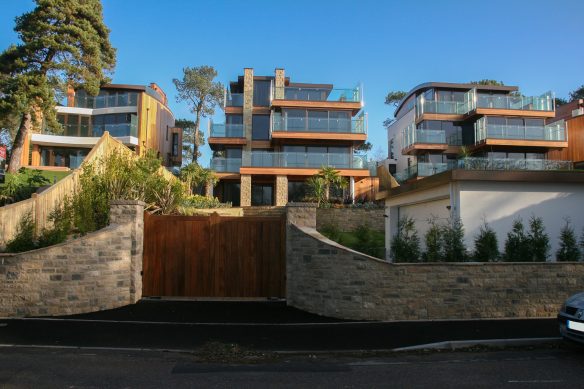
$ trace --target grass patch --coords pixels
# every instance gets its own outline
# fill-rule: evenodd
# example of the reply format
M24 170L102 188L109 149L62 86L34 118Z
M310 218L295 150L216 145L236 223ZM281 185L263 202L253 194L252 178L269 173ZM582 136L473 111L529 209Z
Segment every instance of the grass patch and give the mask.
M67 176L73 172L71 171L58 171L40 170L42 176L49 180L50 184L52 184L59 181Z
M349 232L345 232L339 231L337 227L333 226L324 226L320 232L328 238L344 246L371 256L383 259L385 255L385 236L384 232L370 229L366 226L362 225Z

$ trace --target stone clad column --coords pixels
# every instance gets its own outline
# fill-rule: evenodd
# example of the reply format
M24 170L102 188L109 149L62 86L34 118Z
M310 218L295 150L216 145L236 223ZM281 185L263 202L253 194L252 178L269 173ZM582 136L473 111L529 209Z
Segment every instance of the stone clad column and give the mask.
M133 304L142 298L142 283L143 249L144 215L144 211L145 203L141 201L129 200L115 200L110 202L110 224L122 224L131 223L131 264L130 300Z
M276 178L276 199L275 206L285 206L288 202L288 181L287 176L283 175L278 175Z
M275 71L275 85L274 98L277 99L284 99L285 74L285 70L284 69L276 68Z
M251 175L241 175L240 196L240 206L243 207L247 206L251 206Z
M253 73L254 75L253 68L244 68L244 87L243 116L243 121L244 135L246 139L246 144L243 148L244 151L251 151L252 131L253 100Z

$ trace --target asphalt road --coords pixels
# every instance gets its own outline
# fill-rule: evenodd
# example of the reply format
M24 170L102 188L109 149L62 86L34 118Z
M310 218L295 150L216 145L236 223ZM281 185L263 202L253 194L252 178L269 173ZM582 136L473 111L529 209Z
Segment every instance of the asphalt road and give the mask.
M564 344L560 348L520 349L499 351L447 352L424 354L399 353L380 356L261 356L256 360L245 358L227 363L205 362L195 355L157 352L138 352L5 348L0 351L0 388L49 388L58 387L81 388L116 388L215 387L228 388L309 387L338 388L365 387L420 388L580 388L584 386L584 348Z
M445 341L559 337L557 321L552 319L430 321L390 322L349 322L315 315L287 306L281 302L236 302L151 301L145 300L137 304L122 308L88 314L57 318L0 319L0 344L33 345L62 345L69 346L193 350L211 341L234 343L254 349L275 351L288 350L373 350L398 348Z

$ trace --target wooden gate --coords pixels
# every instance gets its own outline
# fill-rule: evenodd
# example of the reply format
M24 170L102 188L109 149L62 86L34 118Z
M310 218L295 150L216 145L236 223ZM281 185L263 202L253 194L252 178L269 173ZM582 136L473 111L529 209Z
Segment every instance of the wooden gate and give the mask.
M145 213L144 225L143 296L225 297L285 297L285 217L223 217L216 214L209 216L183 216L151 215Z

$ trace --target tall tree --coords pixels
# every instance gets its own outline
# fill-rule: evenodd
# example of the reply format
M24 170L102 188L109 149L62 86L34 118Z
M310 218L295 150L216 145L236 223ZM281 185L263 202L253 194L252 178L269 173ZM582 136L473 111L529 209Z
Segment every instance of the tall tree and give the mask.
M569 100L571 101L579 99L584 99L584 84L577 89L569 93Z
M183 70L183 75L182 79L172 79L178 92L177 98L177 102L186 101L190 106L191 112L195 113L194 130L194 139L193 146L192 163L196 163L199 156L199 139L201 118L209 116L214 114L215 106L222 105L224 96L224 86L219 82L213 80L217 75L217 71L211 66L204 65L199 67L185 67Z
M398 90L398 91L389 91L385 99L385 104L392 106L396 108L401 100L407 95L407 92ZM389 127L394 120L393 118L388 118L384 120L383 124L386 128Z
M184 160L193 160L193 156L195 151L195 122L191 120L185 119L177 119L175 122L175 126L183 129L183 134L182 155ZM202 147L205 143L204 131L200 130L198 136L197 147Z
M9 172L16 172L20 168L22 149L29 132L41 119L54 128L61 128L56 119L55 111L56 97L59 91L63 92L68 84L75 88L83 88L91 95L97 95L100 85L107 80L106 74L113 71L115 64L115 50L109 42L109 30L103 22L102 6L99 0L36 0L36 7L31 11L16 18L15 30L21 43L11 46L0 55L0 118L15 114L19 119L19 125L13 144L9 166Z

